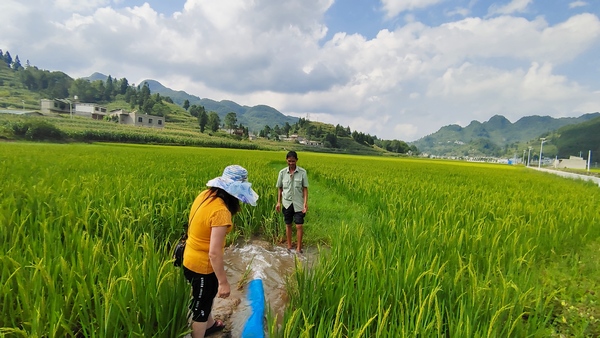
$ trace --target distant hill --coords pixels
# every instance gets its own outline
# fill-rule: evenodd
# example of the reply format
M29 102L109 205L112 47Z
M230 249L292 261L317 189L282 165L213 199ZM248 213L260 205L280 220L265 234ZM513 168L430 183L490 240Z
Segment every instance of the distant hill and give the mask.
M82 78L91 82L99 80L106 82L106 81L108 77L109 76L96 72L91 75L87 77Z
M496 156L502 154L510 147L514 147L520 143L524 143L565 126L582 123L600 117L600 112L585 114L579 117L553 118L549 116L531 116L523 117L513 124L502 115L495 115L486 122L473 121L464 128L458 125L446 125L436 132L420 139L412 143L422 152L438 155L455 156L467 155L475 149L475 151L486 155Z
M175 91L164 86L157 81L153 80L145 80L140 83L147 82L152 93L158 93L162 96L169 96L175 104L182 105L187 99L191 105L199 105L204 107L207 112L216 112L220 117L223 120L228 113L233 112L237 115L238 122L249 128L250 131L257 132L262 129L267 125L274 127L275 125L284 126L286 122L290 124L294 124L298 121L297 117L288 116L269 106L265 105L259 105L252 107L239 105L235 102L227 100L216 101L206 98L202 99L196 96L187 93L183 91Z
M207 98L203 98L189 94L184 91L176 91L166 87L156 80L148 79L141 81L138 85L142 85L147 82L152 93L157 93L163 96L167 96L171 98L175 104L183 106L185 99L189 101L190 105L199 105L204 107L207 112L216 112L220 117L222 121L228 113L233 112L237 115L238 122L249 128L250 131L257 133L267 125L271 127L278 125L282 128L286 123L293 124L300 120L296 117L285 115L270 106L264 105L259 105L252 107L239 105L235 102L229 100L215 101ZM91 81L101 80L105 81L109 76L96 72L88 77L82 78Z
M555 139L551 141L556 145L558 151L558 156L561 158L567 158L572 155L578 155L581 153L582 156L587 159L590 149L592 153L592 160L595 162L599 162L600 154L600 116L589 121L574 125L570 125L560 128L552 135L550 137Z

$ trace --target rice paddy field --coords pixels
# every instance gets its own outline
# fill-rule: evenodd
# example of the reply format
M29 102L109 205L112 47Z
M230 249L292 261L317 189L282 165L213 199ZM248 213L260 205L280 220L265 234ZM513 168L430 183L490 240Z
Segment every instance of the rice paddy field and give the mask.
M300 261L287 283L289 306L281 319L268 312L265 330L272 337L599 337L600 189L593 183L571 180L514 166L458 162L300 153L298 165L307 169L309 176L309 209L305 226L305 245L320 249L319 260L308 269ZM171 265L170 248L181 233L192 201L208 180L219 175L227 164L239 164L247 168L260 199L256 208L246 206L235 219L236 229L228 236L228 243L238 243L257 236L279 244L286 232L280 215L275 213L277 171L285 166L285 152L188 147L109 144L0 143L0 337L183 337L188 331L186 319L189 290L180 270Z

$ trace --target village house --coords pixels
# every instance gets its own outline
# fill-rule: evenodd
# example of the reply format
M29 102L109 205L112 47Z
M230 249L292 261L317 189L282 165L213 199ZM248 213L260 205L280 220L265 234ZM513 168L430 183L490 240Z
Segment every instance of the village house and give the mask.
M280 136L279 138L281 141L294 142L298 141L298 135L296 134L291 134L293 135L289 135L289 137Z
M107 108L93 103L89 103L71 102L67 100L55 99L42 99L41 102L40 109L42 114L49 114L53 113L58 114L68 114L91 118L97 120L102 120L107 114Z
M568 159L563 159L555 160L554 164L555 168L581 169L586 169L587 167L586 161L581 157L574 156L570 156L570 158Z
M110 117L115 120L120 124L148 127L159 128L163 128L165 119L163 117L146 114L135 112L127 112L121 109L110 112Z

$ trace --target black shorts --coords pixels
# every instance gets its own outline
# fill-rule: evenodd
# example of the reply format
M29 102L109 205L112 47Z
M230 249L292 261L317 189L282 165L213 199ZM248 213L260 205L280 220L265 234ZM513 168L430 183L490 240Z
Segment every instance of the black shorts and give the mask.
M284 207L283 209L284 221L286 225L290 225L293 222L298 225L300 225L304 224L304 221L305 213L301 212L302 211L297 212L296 213L294 209L293 204L287 209Z
M183 268L185 277L192 286L192 297L189 308L192 312L192 320L198 322L206 322L211 311L214 299L218 291L218 280L215 273L207 274L200 274L190 270L184 266Z

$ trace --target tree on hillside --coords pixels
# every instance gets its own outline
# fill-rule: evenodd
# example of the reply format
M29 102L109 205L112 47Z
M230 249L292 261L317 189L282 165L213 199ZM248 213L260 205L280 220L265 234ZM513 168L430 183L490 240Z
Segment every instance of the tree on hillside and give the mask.
M95 102L95 98L96 98L98 94L97 92L97 88L93 86L89 80L79 78L73 81L70 87L69 92L70 96L74 96L74 95L78 96L79 100L82 102Z
M123 95L125 95L130 87L129 86L128 80L126 78L122 78L120 81L119 89L119 93Z
M292 128L290 124L287 122L286 121L282 129L283 133L285 133L286 137L289 137L291 128Z
M325 137L324 140L324 145L327 147L332 148L336 148L338 147L337 143L337 139L336 135L328 132Z
M13 61L11 56L9 52L10 51L5 51L3 59L4 61L8 67L11 67Z
M93 101L91 102L98 102L105 101L105 97L106 87L105 89L104 81L100 80L92 81L92 85L95 89L95 96Z
M142 104L140 108L143 113L146 114L151 114L154 103L152 98L145 100Z
M183 104L183 108L187 111L190 106L190 103L188 99L186 99Z
M139 88L140 94L138 98L138 104L140 108L141 108L144 103L150 98L151 94L151 92L149 86L147 82L144 82L144 83L140 90Z
M310 140L314 135L315 131L315 127L311 124L307 124L305 130L306 138Z
M207 125L210 130L214 132L215 132L219 129L221 122L219 117L217 113L215 112L210 112L210 114L208 116L208 123Z
M205 110L203 106L202 109L199 114L198 119L199 124L201 133L202 132L203 134L206 126L207 126L208 120L208 115Z
M269 125L265 125L263 129L259 131L259 137L270 138L272 130L270 126Z
M111 76L109 74L106 80L105 89L103 99L107 101L111 100L114 98L115 94L115 90L113 80Z
M339 137L347 137L350 135L347 133L347 129L342 126L338 124L337 124L335 128L335 135Z
M237 125L237 116L235 112L228 112L225 118L225 126L229 129L235 129Z
M198 117L200 113L200 108L199 106L194 104L190 106L188 112L189 110L190 115L194 117Z
M22 66L18 54L15 58L14 62L12 64L12 69L16 71L18 71L24 69Z
M162 101L156 102L153 104L151 111L151 115L166 117L169 112L170 112L170 108L164 103Z

